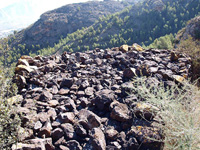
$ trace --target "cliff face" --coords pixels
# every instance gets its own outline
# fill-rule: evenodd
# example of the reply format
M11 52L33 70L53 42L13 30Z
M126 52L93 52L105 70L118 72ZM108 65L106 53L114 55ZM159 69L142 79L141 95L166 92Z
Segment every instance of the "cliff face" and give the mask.
M182 55L169 50L150 49L145 51L135 43L133 46L124 45L110 49L97 49L83 53L69 53L65 52L61 55L56 55L48 57L36 56L35 58L24 56L19 59L15 72L16 81L19 88L19 92L23 97L22 102L18 109L18 113L23 114L22 119L22 131L24 131L19 140L24 144L17 144L24 148L40 148L45 147L50 150L59 149L78 149L76 150L89 149L94 150L119 149L162 150L162 141L161 143L162 136L159 128L152 126L153 119L159 109L139 100L135 93L131 93L133 86L133 78L137 76L139 77L143 76L147 76L147 84L153 84L155 87L162 83L167 87L179 83L180 86L183 80L189 76L190 64L190 59ZM153 138L157 141L151 140Z
M188 22L187 26L180 31L177 36L177 39L182 40L180 39L184 40L188 38L188 36L192 36L191 37L198 40L199 38L200 40L200 16L198 16L192 19Z
M67 5L62 7L45 13L41 15L40 19L31 26L28 28L20 32L16 35L17 40L14 41L13 45L22 44L26 44L27 46L36 45L38 44L42 46L41 47L49 45L49 46L53 46L54 44L55 43L59 41L61 37L66 37L67 34L76 31L77 29L81 29L83 27L87 27L93 24L99 17L104 16L123 10L128 4L126 2L126 4L121 2L113 1L106 1L100 2L96 1L92 1L92 2L83 3Z

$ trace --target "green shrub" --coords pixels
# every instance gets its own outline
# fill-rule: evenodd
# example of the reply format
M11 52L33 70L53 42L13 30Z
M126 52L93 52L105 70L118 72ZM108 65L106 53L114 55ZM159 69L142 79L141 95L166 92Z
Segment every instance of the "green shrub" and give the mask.
M195 150L200 149L200 104L199 106L200 98L200 92L198 88L186 82L181 86L175 85L171 87L165 87L163 83L160 83L158 86L147 84L147 78L143 77L141 78L137 78L133 81L135 86L133 88L133 92L138 96L139 100L145 100L146 102L159 108L161 110L157 114L156 119L159 123L158 122L158 127L162 130L164 137L163 141L165 146L164 147L165 150Z
M17 142L18 130L18 129L20 125L20 120L18 115L16 115L16 106L14 106L11 102L9 98L15 95L16 93L16 87L12 82L11 77L10 79L11 74L6 70L1 67L0 70L0 145L1 149L9 149L12 144L16 142Z

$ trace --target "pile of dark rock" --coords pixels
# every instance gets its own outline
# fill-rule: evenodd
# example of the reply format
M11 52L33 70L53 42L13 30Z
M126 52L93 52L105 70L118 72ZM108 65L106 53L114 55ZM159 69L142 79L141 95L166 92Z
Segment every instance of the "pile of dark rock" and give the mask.
M163 137L160 132L160 129L152 125L154 116L151 112L146 111L146 114L142 118L141 113L147 108L158 109L144 103L141 103L135 95L131 93L131 87L133 87L132 79L137 76L147 76L148 80L155 82L163 82L167 87L177 83L180 83L189 76L190 65L190 59L181 54L177 54L169 50L162 50L154 49L144 50L136 44L132 46L123 45L123 46L110 49L96 49L91 51L72 53L65 52L61 55L54 55L49 57L37 56L33 58L29 56L22 56L19 60L15 70L15 80L19 89L19 94L23 97L20 106L18 106L18 112L21 116L22 122L19 132L19 143L12 146L12 149L51 150L57 149L60 150L115 150L128 149L126 150L139 149L143 150L150 149L154 150L162 148L162 141Z

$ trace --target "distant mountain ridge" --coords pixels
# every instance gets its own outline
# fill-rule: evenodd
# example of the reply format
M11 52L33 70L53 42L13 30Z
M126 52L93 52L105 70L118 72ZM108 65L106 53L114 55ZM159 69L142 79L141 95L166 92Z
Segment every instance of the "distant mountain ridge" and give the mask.
M199 15L200 9L200 0L179 0L175 1L169 0L146 0L142 3L138 3L133 5L127 2L119 2L115 1L103 2L92 2L69 5L48 12L42 15L40 19L34 24L28 28L17 33L7 40L11 48L8 55L8 59L10 63L14 62L22 55L51 55L55 53L62 53L63 51L78 52L97 48L110 48L125 44L131 45L135 43L147 45L151 44L155 39L168 34L175 34L186 25L187 21L196 16ZM105 10L108 9L109 13L104 11L102 13L102 8L100 4L104 4ZM3 56L0 56L1 61L4 60ZM117 6L112 10L113 4ZM87 24L89 19L91 25ZM97 7L92 8L93 5ZM118 11L115 13L110 13L113 12ZM67 33L67 36L63 35ZM66 10L67 14L64 13ZM72 9L65 9L70 8Z
M59 41L61 37L65 37L70 33L74 32L78 29L82 29L82 27L87 27L91 25L96 21L97 21L99 17L106 16L122 10L126 7L128 6L128 4L124 2L112 1L92 1L84 3L70 4L51 11L49 11L41 15L40 19L32 25L26 29L20 32L15 36L17 40L13 42L12 46L15 46L19 44L25 44L29 47L33 45L40 45L40 47L51 46L55 43Z

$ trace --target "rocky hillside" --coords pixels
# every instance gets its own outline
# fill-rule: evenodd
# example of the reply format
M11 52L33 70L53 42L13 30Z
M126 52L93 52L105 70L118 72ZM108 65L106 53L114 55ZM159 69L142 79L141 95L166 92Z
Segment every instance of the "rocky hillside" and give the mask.
M114 47L125 43L131 45L133 41L137 43L147 45L153 42L157 38L171 33L174 34L184 27L187 21L192 18L199 13L200 9L200 2L191 0L190 1L184 0L180 0L175 2L170 0L151 0L149 1L145 1L136 5L127 8L120 12L107 17L102 19L88 28L83 30L77 31L69 35L65 38L61 40L58 44L53 47L45 49L41 49L38 54L49 54L53 51L60 51L64 50L69 51L83 51L96 48L96 47L101 48Z
M20 32L16 35L16 39L12 44L12 46L16 46L19 44L26 44L30 49L32 45L40 45L40 47L52 46L59 41L61 37L65 37L68 35L67 34L75 32L77 29L81 29L85 27L87 27L91 25L101 17L104 16L118 12L122 10L129 5L126 3L115 1L90 1L85 3L73 4L67 5L62 7L45 13L41 15L40 19L28 28Z
M200 16L198 16L190 20L186 26L186 27L179 31L176 37L176 44L175 46L177 50L178 51L182 53L186 53L188 55L192 58L192 78L193 80L197 80L197 78L200 86L200 79L199 81L200 73Z
M42 149L55 150L53 149L66 150L72 149L83 150L89 149L93 150L120 149L158 150L162 149L162 144L163 135L161 135L160 129L153 125L156 114L157 108L139 100L137 96L130 92L133 85L132 79L135 77L146 76L148 77L147 83L157 85L163 82L166 87L182 82L185 78L189 77L190 67L190 59L181 54L176 54L174 51L153 49L144 50L139 45L135 44L132 46L125 45L109 49L97 49L83 53L79 52L75 53L64 52L62 55L56 55L48 57L37 56L33 58L29 56L22 56L19 60L15 72L15 80L18 86L22 104L18 108L18 113L22 115L22 121L20 141L17 145L13 145L12 149ZM154 138L158 140L157 142L148 138Z
M190 36L195 39L198 40L200 39L200 16L198 16L194 18L189 21L186 27L185 27L181 30L179 32L176 38L178 39L176 40L184 40L188 38L188 36Z
M108 1L98 2L92 2L70 5L45 13L36 23L27 29L16 34L11 38L8 39L8 43L11 47L7 55L7 60L8 64L15 62L19 59L21 55L51 55L57 52L61 53L65 51L75 52L80 51L84 51L97 48L110 48L127 43L126 44L130 45L134 42L143 45L148 45L154 41L155 39L170 33L174 34L184 27L187 21L199 13L200 9L200 0L179 0L175 1L169 0L145 0L144 2L128 6L127 2ZM0 55L0 62L4 62L4 56ZM104 11L104 6L108 13ZM91 23L89 27L86 27L89 23ZM83 24L86 28L81 28ZM51 48L47 45L53 46ZM7 46L7 43L3 44ZM107 14L111 15L106 16ZM42 47L46 48L41 49Z

